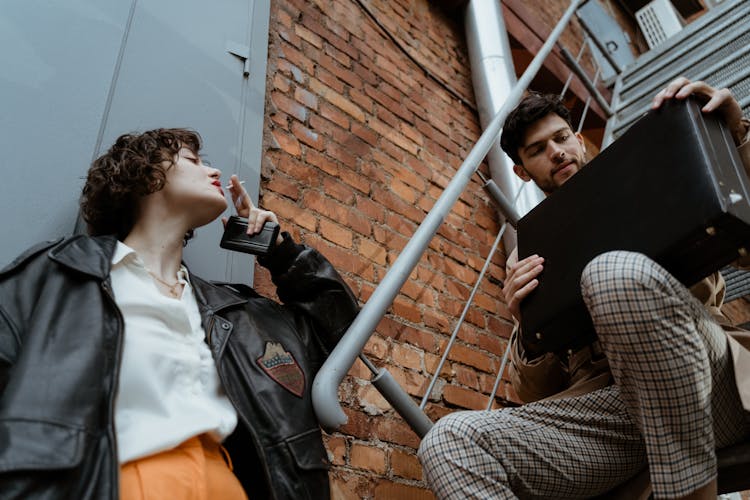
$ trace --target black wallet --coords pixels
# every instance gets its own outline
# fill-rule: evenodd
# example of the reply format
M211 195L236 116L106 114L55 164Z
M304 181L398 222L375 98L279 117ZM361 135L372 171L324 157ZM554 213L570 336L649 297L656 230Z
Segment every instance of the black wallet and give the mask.
M225 249L257 255L267 255L274 247L279 233L280 227L277 223L270 221L266 221L259 233L252 235L247 235L247 219L237 216L231 216L225 226L224 232L220 243L220 247Z

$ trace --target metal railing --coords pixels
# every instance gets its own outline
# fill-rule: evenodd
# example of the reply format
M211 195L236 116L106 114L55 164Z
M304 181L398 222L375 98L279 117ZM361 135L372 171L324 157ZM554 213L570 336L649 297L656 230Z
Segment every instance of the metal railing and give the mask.
M338 387L357 358L361 359L374 376L371 381L385 398L420 437L424 436L433 424L423 411L473 298L509 222L515 226L518 216L512 205L491 181L485 181L485 187L506 216L506 222L502 225L459 320L455 327L445 352L419 407L395 381L386 369L375 366L360 353L378 324L408 278L435 234L496 140L509 113L514 108L552 50L576 11L587 0L572 0L568 8L524 73L512 89L506 101L486 128L452 179L354 321L319 371L314 381L312 389L313 405L320 423L326 429L337 429L348 421L338 402ZM490 409L507 361L509 352L506 348L488 406ZM593 83L588 82L595 91L598 70Z

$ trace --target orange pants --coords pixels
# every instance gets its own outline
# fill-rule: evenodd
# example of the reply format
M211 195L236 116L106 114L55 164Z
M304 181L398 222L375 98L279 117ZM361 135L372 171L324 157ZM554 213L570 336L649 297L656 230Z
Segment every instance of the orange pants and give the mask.
M226 450L208 436L202 435L190 439L173 449L127 463L120 467L120 500L161 500L165 499L186 500L247 500L247 496L238 480L232 471L232 465Z

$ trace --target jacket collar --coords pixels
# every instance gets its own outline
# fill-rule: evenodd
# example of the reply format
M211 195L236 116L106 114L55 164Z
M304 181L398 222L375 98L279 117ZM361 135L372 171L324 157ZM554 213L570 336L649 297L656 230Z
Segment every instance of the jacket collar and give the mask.
M50 259L72 269L97 278L103 280L108 276L111 266L111 258L116 247L117 239L113 236L101 236L91 237L84 235L76 235L64 241L49 252Z
M76 235L64 241L52 249L49 253L49 257L54 261L69 268L102 280L107 278L111 269L111 260L117 246L117 239L113 235L92 237L84 235ZM247 299L225 287L214 285L190 273L190 281L196 293L197 300L200 305L213 311L217 311L226 307L247 302Z
M205 306L212 312L216 312L226 307L246 303L247 298L233 292L225 287L216 285L206 281L190 273L190 280L198 302L202 307Z

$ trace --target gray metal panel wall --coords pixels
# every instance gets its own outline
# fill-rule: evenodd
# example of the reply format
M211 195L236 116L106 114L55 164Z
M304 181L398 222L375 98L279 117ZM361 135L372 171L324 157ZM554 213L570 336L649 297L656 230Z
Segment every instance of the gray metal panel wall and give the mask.
M10 113L2 113L3 177L13 179L2 187L3 229L15 238L5 238L0 248L0 266L33 242L73 231L82 179L92 158L101 153L122 133L158 127L189 127L198 130L205 140L204 154L223 172L222 180L237 172L256 202L259 188L269 8L270 1L224 0L211 2L168 0L135 0L128 2L81 0L74 2L35 2L12 0L0 13L0 37L7 38L0 61L17 71L0 75L0 93L10 106ZM185 252L192 271L210 279L224 279L247 282L252 279L252 261L247 256L219 250L220 221L199 230ZM243 60L228 52L229 45L249 47L250 75L243 75ZM19 46L26 50L7 50Z

